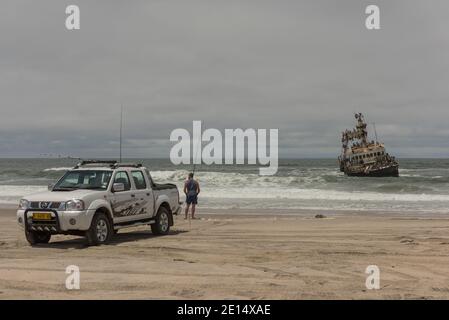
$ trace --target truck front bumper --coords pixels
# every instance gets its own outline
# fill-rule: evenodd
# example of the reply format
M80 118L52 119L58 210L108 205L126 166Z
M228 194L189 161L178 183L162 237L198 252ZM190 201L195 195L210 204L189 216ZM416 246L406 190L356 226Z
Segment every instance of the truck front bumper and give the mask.
M17 210L17 220L19 225L26 230L31 231L36 231L49 232L53 234L63 233L71 231L84 231L89 229L93 214L90 210L78 211L62 211L43 209L29 209L25 210ZM43 220L38 220L33 218L33 213L51 213L51 219Z

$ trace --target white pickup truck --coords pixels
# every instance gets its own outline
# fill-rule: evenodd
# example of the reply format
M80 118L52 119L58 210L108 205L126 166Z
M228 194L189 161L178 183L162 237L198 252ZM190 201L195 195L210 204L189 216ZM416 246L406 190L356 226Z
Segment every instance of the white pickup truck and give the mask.
M74 168L65 173L55 185L49 185L48 191L29 195L20 200L17 218L19 225L24 229L26 238L31 245L39 243L48 243L52 234L62 234L86 236L89 245L96 245L106 243L119 229L139 225L151 225L152 233L163 235L168 233L170 228L173 224L173 214L178 214L181 208L178 189L175 184L158 184L154 183L148 170L139 164L122 164L115 161L83 161Z

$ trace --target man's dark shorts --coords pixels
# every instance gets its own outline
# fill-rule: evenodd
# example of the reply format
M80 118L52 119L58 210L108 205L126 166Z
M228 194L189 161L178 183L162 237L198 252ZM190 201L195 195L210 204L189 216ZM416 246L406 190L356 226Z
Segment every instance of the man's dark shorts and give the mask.
M195 204L196 206L197 202L197 195L187 195L186 198L186 203L189 204Z

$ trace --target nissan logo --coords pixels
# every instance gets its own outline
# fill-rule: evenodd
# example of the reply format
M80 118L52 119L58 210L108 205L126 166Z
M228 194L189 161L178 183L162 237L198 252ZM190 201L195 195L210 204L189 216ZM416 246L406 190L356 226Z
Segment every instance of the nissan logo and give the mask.
M41 202L40 204L40 208L42 209L46 209L50 206L50 202Z

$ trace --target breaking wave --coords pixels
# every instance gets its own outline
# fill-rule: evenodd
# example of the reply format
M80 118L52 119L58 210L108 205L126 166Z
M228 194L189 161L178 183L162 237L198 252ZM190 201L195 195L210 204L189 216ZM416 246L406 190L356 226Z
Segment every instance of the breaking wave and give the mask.
M347 209L362 210L376 210L399 211L403 210L445 212L449 206L449 160L418 160L400 161L400 178L368 178L346 177L336 168L334 160L289 160L281 161L278 173L274 176L259 176L257 167L245 166L199 166L195 176L201 185L200 206L208 208L233 208L256 209L261 208L284 209L328 209L343 210ZM0 161L0 203L16 203L24 195L45 190L47 184L56 180L67 170L71 169L75 163L66 161L34 160L19 159L13 162ZM177 167L164 160L146 160L142 163L149 168L155 181L174 183L181 189L190 170L191 166Z

